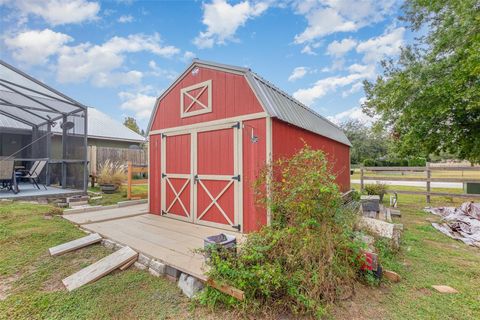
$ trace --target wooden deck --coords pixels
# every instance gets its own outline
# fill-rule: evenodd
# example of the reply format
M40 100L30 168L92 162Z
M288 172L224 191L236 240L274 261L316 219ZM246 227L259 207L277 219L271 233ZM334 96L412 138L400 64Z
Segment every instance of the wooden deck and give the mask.
M225 232L219 229L189 223L147 213L146 205L137 205L118 209L118 218L113 217L111 211L107 214L112 220L95 222L95 215L101 220L105 218L106 214L99 211L77 214L65 215L64 217L69 220L74 216L77 223L81 220L79 216L88 213L88 219L93 223L82 224L82 228L98 233L104 237L130 247L138 252L156 259L185 273L206 281L204 258L201 254L195 253L195 249L203 248L203 241L205 237ZM144 214L132 216L126 216L126 209L134 213L144 210ZM237 241L241 240L241 234L232 232L228 234L237 235Z
M77 195L82 195L86 193L82 190L74 189L64 189L57 187L52 186L48 186L46 190L42 185L39 190L30 183L19 183L19 193L15 194L11 191L5 190L0 190L0 199L21 200L35 200L41 198L48 198L65 197Z

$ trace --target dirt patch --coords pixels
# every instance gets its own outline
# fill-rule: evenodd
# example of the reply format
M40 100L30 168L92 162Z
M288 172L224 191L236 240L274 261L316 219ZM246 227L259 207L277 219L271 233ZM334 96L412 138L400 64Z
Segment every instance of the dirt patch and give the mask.
M9 296L12 285L19 277L20 279L20 274L18 273L8 277L0 277L0 301L4 300Z
M386 318L387 312L382 305L384 298L390 290L387 285L380 285L380 287L369 287L362 284L355 284L355 294L351 299L340 302L334 308L331 316L335 319L381 319Z

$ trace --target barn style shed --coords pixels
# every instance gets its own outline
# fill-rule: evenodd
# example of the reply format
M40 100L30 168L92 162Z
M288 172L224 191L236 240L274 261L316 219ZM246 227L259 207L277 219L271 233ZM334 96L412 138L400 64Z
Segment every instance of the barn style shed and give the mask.
M290 156L302 148L305 143L316 149L321 149L325 151L336 175L336 180L342 191L350 190L350 142L341 129L247 68L232 66L195 59L186 70L157 100L149 125L150 170L149 179L149 212L193 223L246 233L256 230L269 221L269 213L255 203L253 184L260 170L267 162L286 156Z

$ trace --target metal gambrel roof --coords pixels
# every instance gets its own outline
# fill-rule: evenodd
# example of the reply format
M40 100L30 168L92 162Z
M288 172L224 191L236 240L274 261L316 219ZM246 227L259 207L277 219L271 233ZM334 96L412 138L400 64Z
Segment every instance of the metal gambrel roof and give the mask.
M0 60L0 114L32 127L42 125L60 119L64 116L87 110L87 107L39 81L10 65L2 60Z
M149 132L158 106L158 101L163 97L195 66L200 66L219 69L227 72L231 72L243 74L255 92L266 113L270 116L304 129L326 137L346 145L351 146L350 142L343 131L336 125L313 110L297 100L247 68L222 64L196 59L191 64L185 71L157 100L148 128L147 132Z

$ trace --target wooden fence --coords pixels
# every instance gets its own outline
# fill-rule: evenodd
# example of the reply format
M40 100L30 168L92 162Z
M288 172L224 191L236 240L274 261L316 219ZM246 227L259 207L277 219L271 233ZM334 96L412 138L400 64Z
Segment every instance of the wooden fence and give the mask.
M425 182L426 191L391 190L394 192L401 194L408 194L425 195L427 203L430 203L431 196L444 196L470 198L480 198L480 194L470 194L460 193L462 194L443 192L435 192L431 190L431 182L453 182L464 183L469 182L476 183L480 183L480 177L473 177L473 174L466 176L462 174L462 177L432 177L432 172L459 171L476 172L480 172L480 167L467 166L461 166L435 167L428 164L424 167L360 167L360 179L361 189L363 192L364 188L365 180L386 181L400 181ZM424 177L418 176L412 177L402 176L406 173L423 173ZM369 176L364 174L369 172L379 173L387 173L383 176ZM390 173L401 174L401 176L393 175L389 175Z
M96 176L97 171L100 165L108 159L114 162L119 162L126 165L129 161L135 165L148 165L148 154L147 150L143 149L131 149L121 148L105 147L89 146L88 149L89 167L89 171L91 176Z
M132 185L146 184L148 183L148 179L134 179L134 174L139 174L143 175L148 174L148 165L135 165L130 161L128 161L127 180L127 199L130 200L145 198L148 196L148 193L135 194L132 194Z

